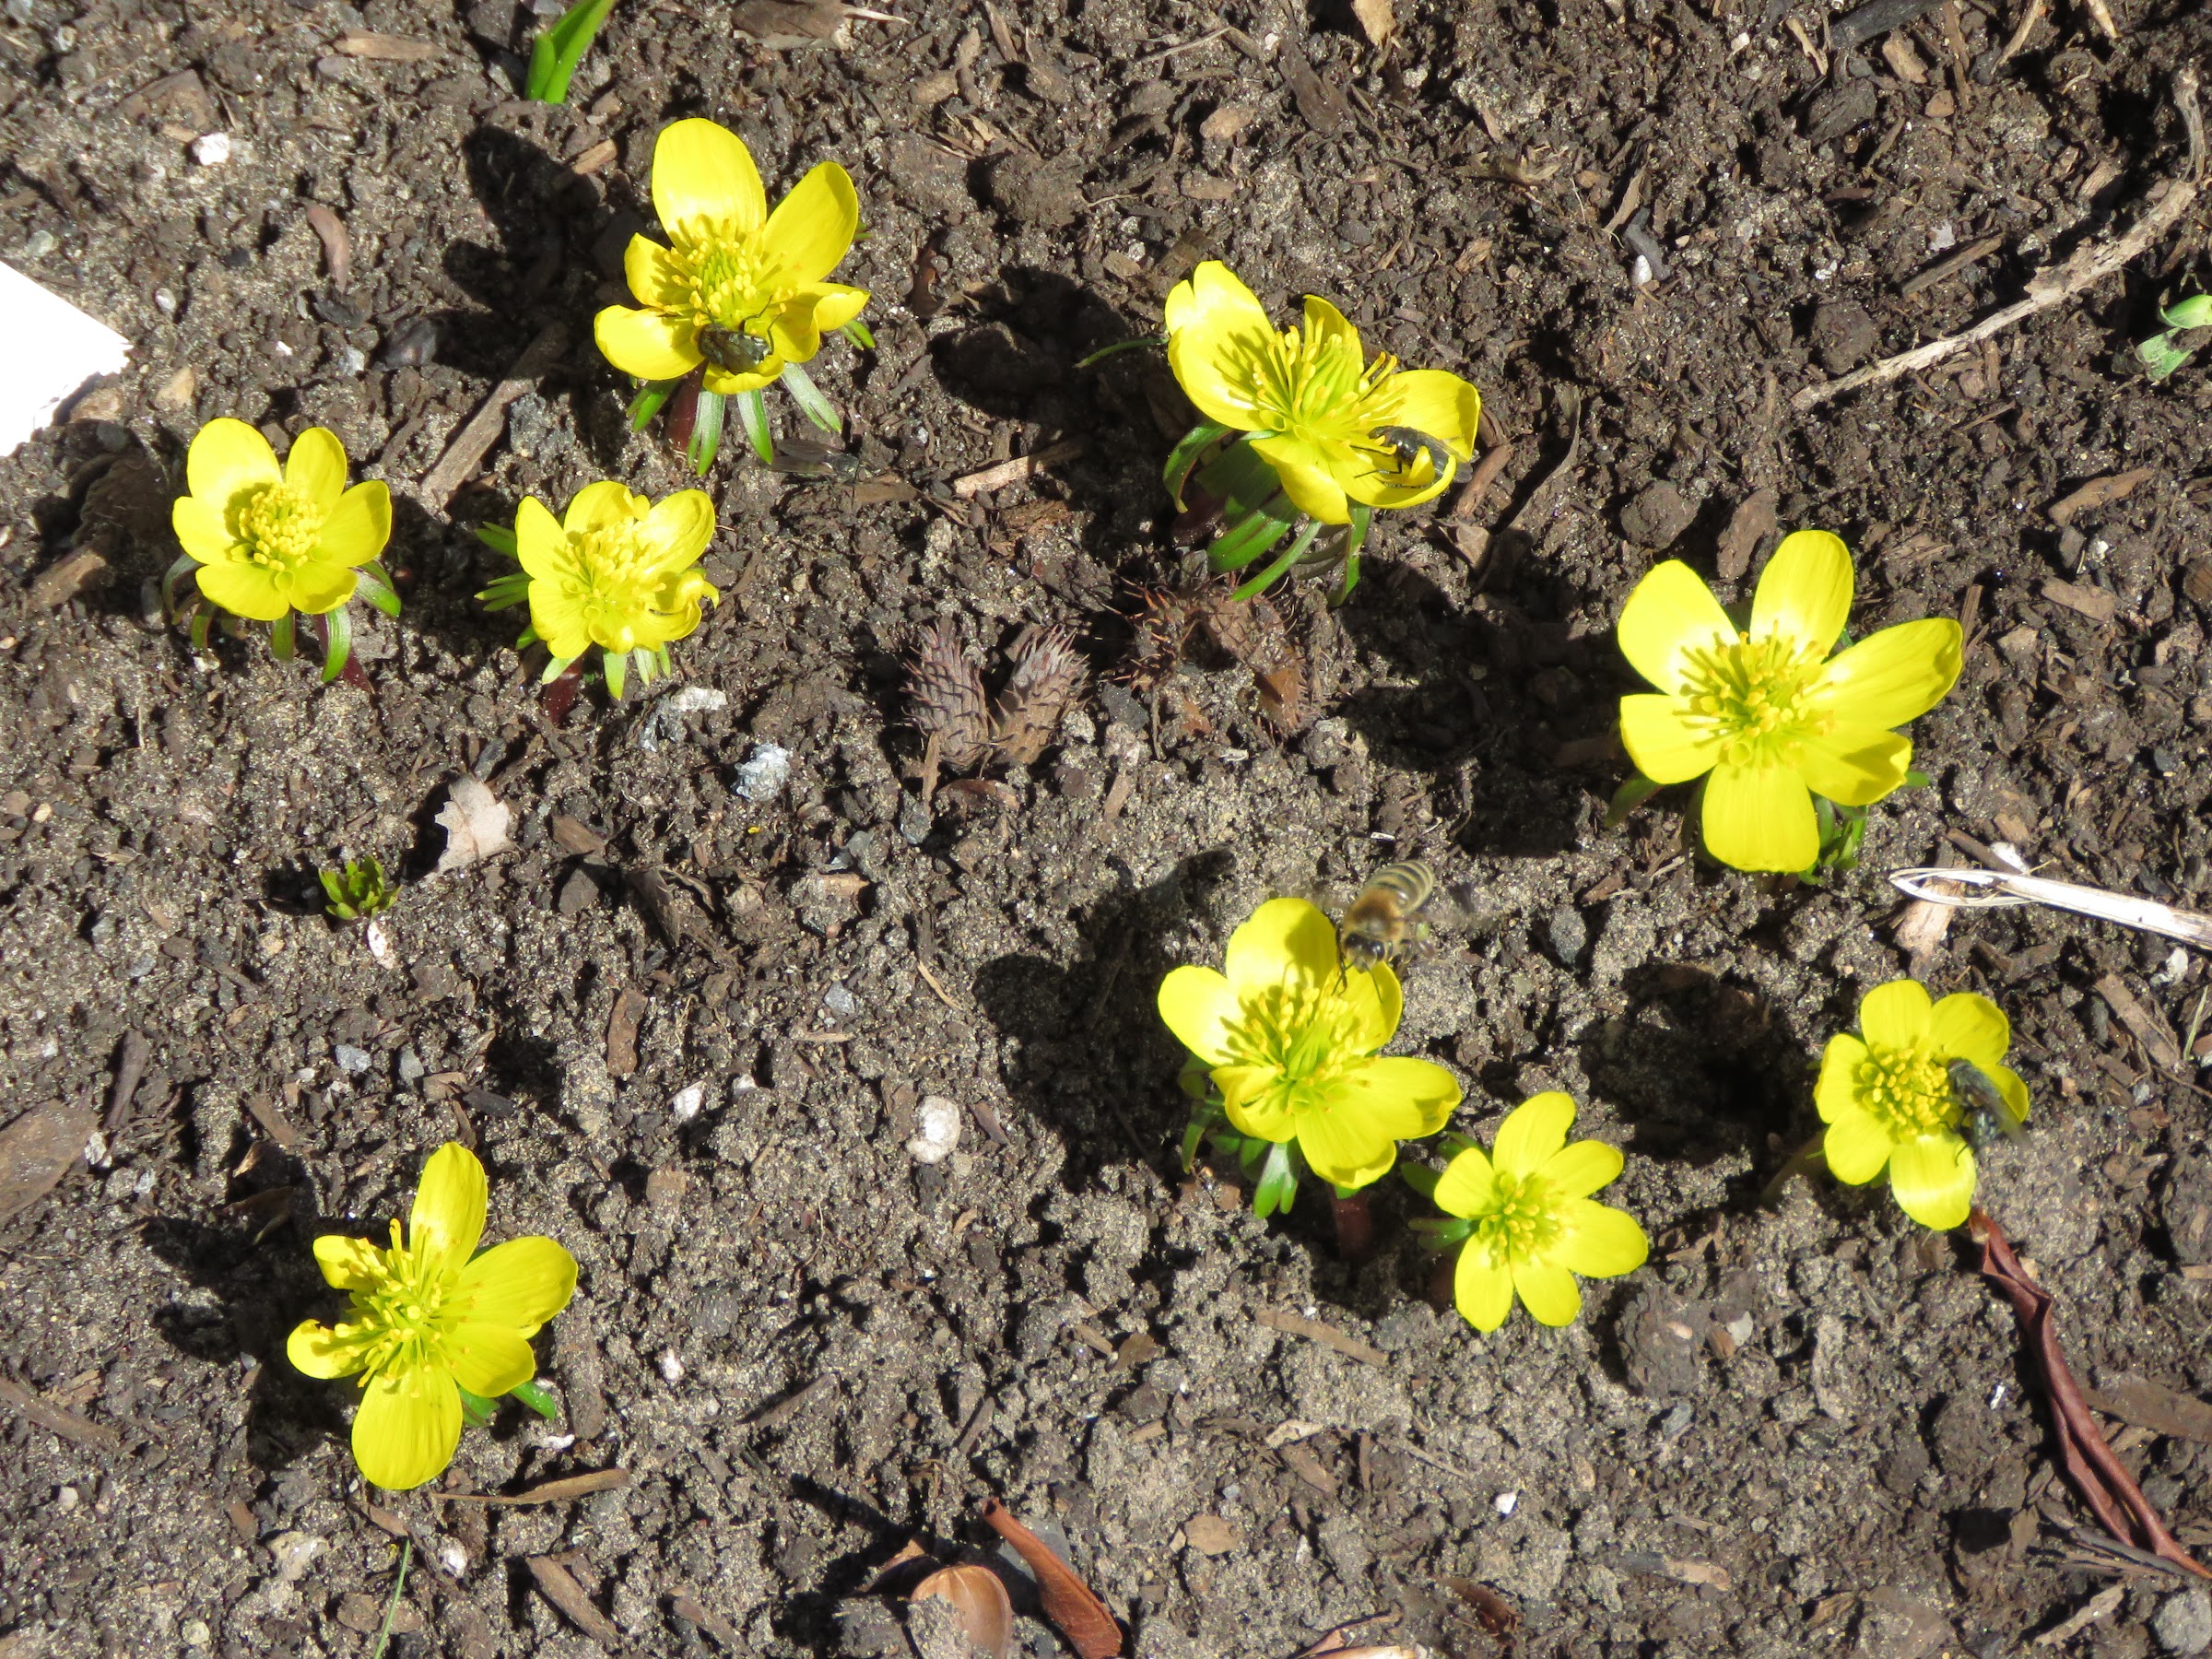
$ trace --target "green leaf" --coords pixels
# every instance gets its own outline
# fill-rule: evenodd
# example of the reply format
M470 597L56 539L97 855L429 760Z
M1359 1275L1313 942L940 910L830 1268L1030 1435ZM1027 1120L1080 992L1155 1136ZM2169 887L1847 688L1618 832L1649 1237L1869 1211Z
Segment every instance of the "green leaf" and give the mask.
M510 1391L510 1395L548 1421L557 1421L559 1414L559 1400L549 1391L540 1386L534 1381L527 1381Z
M519 559L519 547L515 531L511 526L485 524L477 526L474 533L479 540L495 551L510 559Z
M1252 512L1231 522L1229 528L1209 546L1207 552L1208 569L1219 573L1243 569L1273 547L1290 528L1293 521L1264 509Z
M1098 363L1123 352L1150 347L1165 348L1166 341L1164 335L1141 336L1111 344L1099 349L1078 360L1075 366L1078 371L1090 368Z
M403 1540L403 1547L393 1590L385 1609L383 1618L369 1659L382 1659L386 1651L400 1600L403 1593L411 1561L413 1540L411 1535Z
M549 684L565 673L577 659L575 656L564 657L556 656L550 659L541 677L541 684Z
M2173 329L2189 330L2212 326L2212 295L2201 293L2180 300L2160 312L2161 320Z
M1253 1212L1263 1219L1279 1212L1288 1214L1295 1197L1298 1178L1289 1153L1291 1142L1270 1145L1253 1196Z
M697 394L694 426L686 452L699 477L705 477L718 456L724 427L726 404L731 400L724 394L709 391L702 386ZM740 406L745 397L759 400L759 392L739 394Z
M532 581L526 573L517 572L496 579L476 595L489 610L496 611L527 603Z
M360 568L358 573L357 593L385 616L396 619L401 612L401 600L394 585L380 562L373 560Z
M842 434L841 418L838 410L820 391L801 365L786 362L780 378L785 389L809 420L818 428L834 435Z
M1232 600L1244 601L1262 594L1288 572L1311 546L1322 528L1320 523L1308 521L1288 548L1270 565L1260 573L1234 590L1230 596Z
M2136 354L2145 365L2148 379L2155 382L2163 381L2186 364L2193 355L2193 350L2178 348L2173 344L2173 335L2170 332L2160 334L2138 343Z
M1933 782L1930 776L1915 768L1908 770L1903 780L1902 787L1923 788L1929 787Z
M614 0L582 0L542 31L535 41L524 89L527 100L552 104L564 104L572 74L609 14Z
M1441 1172L1424 1164L1408 1159L1402 1159L1397 1167L1403 1181L1424 1198L1433 1201L1433 1194L1441 1177Z
M175 594L175 584L185 575L195 571L200 568L198 562L187 555L181 557L171 564L162 580L160 591L165 619L173 621L178 614Z
M455 1383L465 1422L470 1427L483 1427L490 1422L497 1411L498 1402L474 1393Z
M665 405L681 382L681 377L672 379L641 382L626 413L632 431L642 430Z
M603 665L610 697L618 701L622 698L626 683L627 653L609 650L603 652Z
M1175 446L1163 468L1163 481L1179 512L1183 510L1182 492L1190 473L1206 449L1224 437L1230 429L1215 423L1203 423L1187 433Z
M296 654L296 612L288 610L272 625L271 643L274 655L280 661L289 661Z
M876 347L875 338L866 324L856 318L841 326L839 332L844 335L850 343L862 349L874 350Z
M763 395L759 390L733 394L730 400L735 406L742 427L752 448L764 465L772 465L776 457ZM702 390L701 398L702 406L706 395Z
M324 685L335 681L344 670L352 650L352 629L348 606L341 606L324 615L327 642L323 679Z
M1612 796L1603 825L1606 829L1618 828L1646 800L1663 786L1639 774L1623 782Z

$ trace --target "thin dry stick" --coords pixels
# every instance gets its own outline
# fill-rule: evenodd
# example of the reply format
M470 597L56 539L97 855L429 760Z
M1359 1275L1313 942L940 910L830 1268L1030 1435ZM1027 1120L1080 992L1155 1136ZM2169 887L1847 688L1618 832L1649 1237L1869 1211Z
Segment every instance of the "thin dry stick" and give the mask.
M2174 76L2173 100L2193 140L2187 176L2170 182L2167 193L2131 229L2112 241L2079 249L2065 262L2032 277L2022 299L1994 312L1964 332L1935 340L1834 380L1805 387L1792 397L1792 408L1801 414L1849 393L1887 382L1925 368L2082 292L2120 269L2163 237L2188 214L2197 199L2203 168L2203 127L2196 105L2197 76L2194 67L2184 67Z

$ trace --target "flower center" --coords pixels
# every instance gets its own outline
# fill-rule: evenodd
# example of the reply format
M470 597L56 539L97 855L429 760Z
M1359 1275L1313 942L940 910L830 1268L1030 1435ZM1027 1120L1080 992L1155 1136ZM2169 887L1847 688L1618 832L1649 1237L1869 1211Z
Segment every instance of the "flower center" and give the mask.
M1561 1232L1558 1198L1551 1182L1538 1174L1513 1175L1500 1171L1495 1175L1496 1207L1477 1221L1471 1240L1488 1251L1491 1263L1500 1265L1541 1259L1557 1242Z
M1688 718L1722 740L1721 764L1751 767L1797 764L1805 740L1824 735L1835 723L1832 711L1814 706L1808 693L1818 678L1822 657L1818 650L1774 633L1756 640L1741 632L1734 642L1714 648L1699 648L1688 653L1684 693Z
M674 253L688 276L688 308L697 326L718 326L735 333L761 316L776 298L768 280L772 275L759 241L722 226L706 226L672 233Z
M662 562L662 549L638 533L634 525L621 524L570 535L580 581L570 582L571 596L582 608L594 641L607 651L627 652L637 646L639 626L647 617L681 609L686 580L698 580L692 572L670 573Z
M1872 1050L1858 1066L1853 1080L1854 1094L1880 1122L1893 1142L1953 1131L1962 1116L1944 1064L1915 1047Z
M279 571L290 571L311 559L319 545L324 516L322 509L304 492L280 482L257 487L235 510L235 532L251 562Z
M1374 390L1396 371L1396 360L1385 353L1363 367L1359 351L1349 340L1335 334L1309 335L1303 327L1283 329L1275 347L1249 367L1255 416L1264 427L1314 441L1344 443L1365 439L1373 423L1361 411Z
M371 1338L365 1349L364 1382L384 1371L408 1372L427 1367L450 1365L445 1331L440 1322L453 1281L440 1259L412 1252L403 1241L400 1222L392 1222L392 1248L384 1254L383 1273L376 1285L352 1292L354 1324Z
M1326 1111L1331 1104L1331 1086L1347 1064L1360 1057L1359 1016L1332 982L1325 985L1286 981L1244 1002L1241 1018L1228 1029L1229 1044L1237 1063L1270 1068L1277 1074L1270 1095L1286 1100L1294 1112Z

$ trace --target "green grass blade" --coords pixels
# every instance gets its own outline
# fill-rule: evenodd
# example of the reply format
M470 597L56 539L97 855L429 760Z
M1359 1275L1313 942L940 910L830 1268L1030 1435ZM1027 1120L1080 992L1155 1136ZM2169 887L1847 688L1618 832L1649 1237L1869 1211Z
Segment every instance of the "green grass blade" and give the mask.
M553 104L564 104L572 75L609 14L614 0L582 0L539 34L535 43L525 86L525 97L531 100Z

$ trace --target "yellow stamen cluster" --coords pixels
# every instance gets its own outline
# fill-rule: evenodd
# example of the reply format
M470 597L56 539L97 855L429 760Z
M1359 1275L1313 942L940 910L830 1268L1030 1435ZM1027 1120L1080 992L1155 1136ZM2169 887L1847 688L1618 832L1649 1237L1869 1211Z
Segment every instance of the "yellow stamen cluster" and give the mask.
M1832 714L1807 707L1805 694L1819 676L1819 655L1796 641L1776 634L1757 640L1740 633L1734 644L1687 652L1683 690L1686 718L1701 724L1724 743L1720 763L1735 766L1795 763L1804 738L1824 733L1833 724Z
M263 486L245 498L237 509L237 535L252 563L280 571L292 571L316 554L325 516L321 507L304 491L288 484L273 483Z
M1313 333L1296 326L1281 331L1281 349L1269 359L1257 365L1261 410L1273 418L1276 429L1318 439L1342 439L1363 432L1359 418L1361 405L1377 384L1396 371L1396 359L1385 353L1363 367L1359 345L1341 336Z
M1560 1215L1562 1197L1551 1182L1535 1171L1519 1175L1502 1169L1496 1173L1496 1209L1477 1218L1471 1241L1475 1247L1488 1251L1491 1263L1504 1265L1517 1259L1535 1259L1547 1253L1558 1243L1563 1229Z
M722 225L688 226L673 236L672 254L685 269L689 284L688 306L697 325L738 329L766 308L761 290L762 248Z
M452 1282L441 1261L407 1250L399 1220L394 1219L391 1230L392 1244L384 1265L386 1275L372 1289L354 1293L354 1319L339 1328L342 1335L373 1335L363 1350L364 1388L372 1375L394 1364L405 1370L429 1366L451 1367L452 1358L440 1320Z
M1961 1116L1944 1065L1917 1048L1872 1050L1854 1070L1853 1087L1856 1101L1888 1128L1897 1140L1954 1130Z
M630 650L636 645L636 618L664 605L671 582L663 548L639 535L633 524L592 530L574 537L577 568L582 578L585 592L578 595L596 638L617 640L616 650Z
M1272 1067L1279 1075L1274 1089L1286 1101L1297 1107L1326 1107L1326 1087L1359 1053L1360 1015L1332 985L1293 982L1261 990L1242 1007L1241 1018L1228 1023L1225 1033L1239 1063Z

